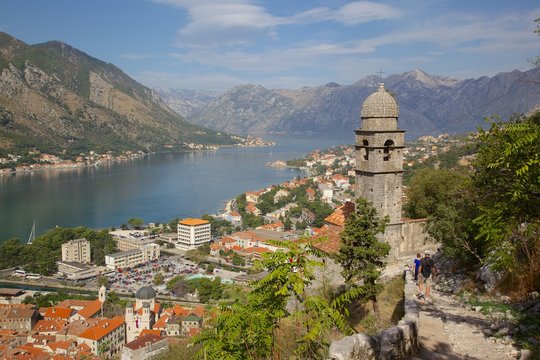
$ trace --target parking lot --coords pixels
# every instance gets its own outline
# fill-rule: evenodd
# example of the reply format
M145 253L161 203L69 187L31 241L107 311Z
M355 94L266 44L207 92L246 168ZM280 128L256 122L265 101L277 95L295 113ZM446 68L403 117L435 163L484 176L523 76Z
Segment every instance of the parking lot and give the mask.
M210 275L203 269L198 267L196 263L191 262L181 255L173 256L162 256L157 260L132 268L127 268L115 273L109 277L109 289L121 293L135 293L140 287L152 285L159 295L170 295L166 287L167 282L176 276L180 275L188 277L198 274ZM241 274L241 273L224 270L225 269L216 268L210 277L219 277L226 280L229 284L233 278ZM161 285L157 286L153 284L154 277L161 272L165 282Z

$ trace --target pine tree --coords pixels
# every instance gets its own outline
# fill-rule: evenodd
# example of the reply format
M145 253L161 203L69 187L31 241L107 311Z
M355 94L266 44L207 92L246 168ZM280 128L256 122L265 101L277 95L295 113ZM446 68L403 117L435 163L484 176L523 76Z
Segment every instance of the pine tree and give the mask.
M372 301L375 312L377 312L377 295L383 287L377 282L385 265L385 260L390 250L390 245L380 240L378 235L384 233L388 219L379 217L376 210L369 201L363 198L358 198L356 202L356 209L346 221L344 230L341 234L341 246L336 258L343 268L342 274L349 288L342 298L349 301L359 298Z

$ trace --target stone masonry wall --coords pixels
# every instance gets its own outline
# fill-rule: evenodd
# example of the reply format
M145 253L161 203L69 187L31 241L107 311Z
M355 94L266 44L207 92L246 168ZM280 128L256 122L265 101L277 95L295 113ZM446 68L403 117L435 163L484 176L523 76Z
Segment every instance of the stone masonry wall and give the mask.
M417 288L408 270L404 272L405 280L405 302L404 300L405 313L404 317L399 321L398 325L383 331L377 335L371 336L363 334L357 334L332 342L329 351L329 359L334 360L376 360L407 359L411 355L416 353L419 349L418 328L419 330L419 311L416 296Z
M400 258L411 256L413 259L418 252L423 253L424 250L434 248L434 242L424 229L425 220L405 220L401 227L401 243L396 244Z

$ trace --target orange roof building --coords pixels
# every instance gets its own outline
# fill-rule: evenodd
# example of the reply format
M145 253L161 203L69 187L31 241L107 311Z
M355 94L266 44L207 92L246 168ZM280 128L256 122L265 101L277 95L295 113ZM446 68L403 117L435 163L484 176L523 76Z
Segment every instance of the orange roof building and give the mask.
M57 319L53 320L41 320L36 324L32 330L41 334L55 334L63 328L67 323L67 321L63 319Z
M102 306L102 302L98 299L97 299L87 303L86 306L79 311L74 318L75 319L79 320L83 320L91 318L98 316L101 311Z
M355 204L351 202L346 202L340 206L331 214L326 218L325 217L325 222L329 224L338 226L343 227L345 226L345 221L347 220L351 213L353 213L355 209Z
M168 343L166 339L160 336L151 333L142 336L126 344L125 345L122 350L122 358L135 359L144 359L148 358L153 357L162 352L167 351L169 347Z
M48 308L44 316L45 320L56 320L60 319L68 321L74 312L74 310L70 308L52 307Z
M78 343L83 343L90 347L92 354L107 357L112 357L119 354L126 335L125 328L125 321L123 316L118 316L112 319L103 319L98 324L87 329L78 336ZM107 351L104 353L97 353L100 346L104 341L108 343Z
M185 250L189 250L194 249L211 241L211 225L209 221L201 219L187 218L179 221L177 233L178 233L178 241L175 247Z

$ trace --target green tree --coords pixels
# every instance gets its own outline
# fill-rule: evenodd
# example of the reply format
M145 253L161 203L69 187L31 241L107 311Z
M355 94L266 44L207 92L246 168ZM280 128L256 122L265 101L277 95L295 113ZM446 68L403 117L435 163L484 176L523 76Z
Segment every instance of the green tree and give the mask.
M442 169L427 168L417 171L412 178L408 189L406 193L408 200L404 206L405 215L411 218L425 218L434 213L439 205L448 203L463 187L466 180L467 176L461 172L447 169Z
M284 223L284 229L287 230L291 230L292 226L292 222L290 218L288 217L284 220L283 225Z
M109 285L109 281L107 277L101 275L97 277L97 283L99 287L103 286L107 287Z
M22 255L24 245L16 238L12 238L3 242L3 243L0 247L0 268L7 268L18 265L21 265L20 260L21 262L21 253Z
M233 265L238 266L245 266L246 263L245 262L244 258L236 254L234 254L232 258L232 261Z
M342 274L344 277L347 285L353 290L350 294L361 294L363 299L372 301L374 311L378 313L377 296L382 288L378 282L381 272L385 265L385 260L389 253L391 246L384 242L379 240L378 236L384 233L386 226L388 222L388 218L380 219L376 210L370 202L363 198L358 198L356 202L356 206L355 210L346 221L344 229L341 234L341 246L336 257L337 260L343 268Z
M153 279L153 284L157 286L162 285L164 282L164 277L162 273L160 272L156 274Z
M128 221L128 223L131 227L136 229L140 229L143 224L144 224L144 220L139 218L130 218Z
M247 294L247 303L235 302L228 306L220 306L217 316L213 318L211 326L195 338L195 343L201 346L200 358L239 359L261 359L276 358L284 351L279 345L280 338L278 332L283 322L289 320L297 323L295 330L295 347L286 351L288 358L323 358L328 345L328 333L337 326L347 334L349 329L342 315L334 305L320 297L306 294L306 288L314 278L314 268L324 265L320 259L322 255L309 243L270 241L276 246L282 247L286 250L265 255L263 260L256 263L257 267L267 269L269 273L265 278L253 284L253 290ZM291 314L287 309L287 304L291 297L302 304L302 310Z
M474 221L479 227L477 238L485 240L489 248L490 260L497 268L506 270L510 273L528 273L527 277L517 279L525 289L540 289L539 263L540 258L540 111L528 117L522 116L512 119L508 122L492 121L489 131L479 130L478 134L479 146L473 180L475 188L482 202L479 207L480 213Z

